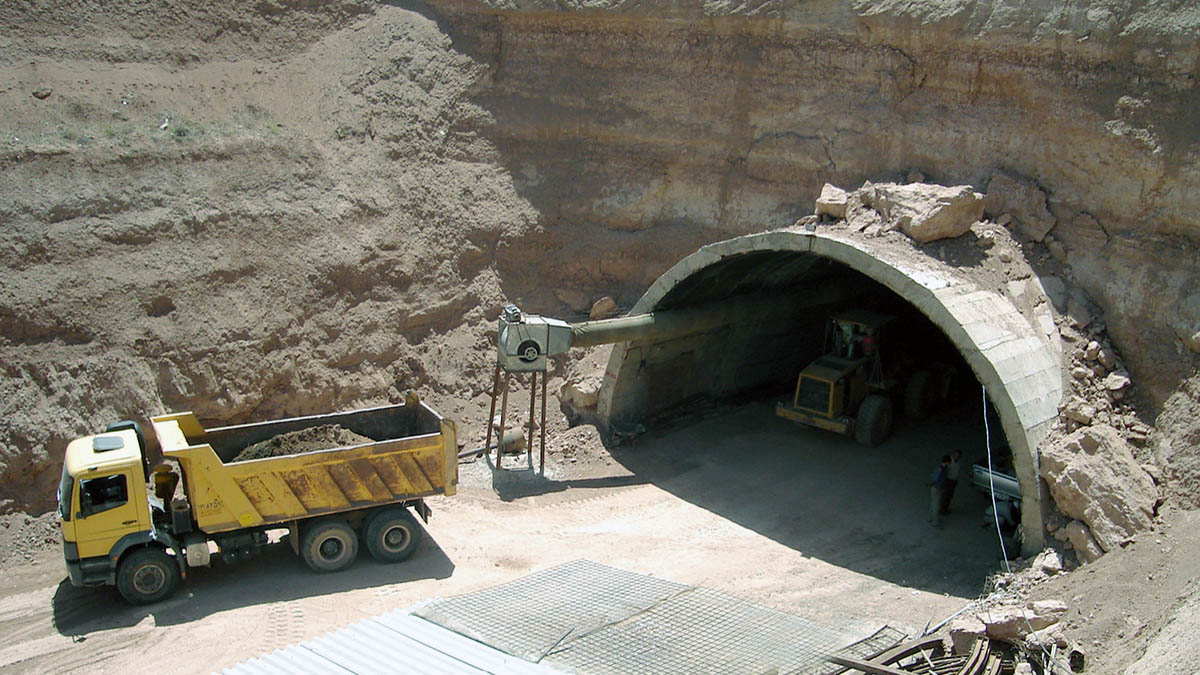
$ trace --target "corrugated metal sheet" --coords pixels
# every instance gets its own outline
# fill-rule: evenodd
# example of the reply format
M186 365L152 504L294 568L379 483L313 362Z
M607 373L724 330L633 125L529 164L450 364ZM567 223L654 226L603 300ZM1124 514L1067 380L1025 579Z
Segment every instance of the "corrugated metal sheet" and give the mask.
M353 674L363 675L386 674L411 674L481 675L488 674L543 675L562 672L547 666L527 662L410 614L409 610L399 610L368 619L308 641L249 660L221 671L227 675Z
M222 671L227 674L248 675L307 675L353 673L299 645L294 645L247 661Z

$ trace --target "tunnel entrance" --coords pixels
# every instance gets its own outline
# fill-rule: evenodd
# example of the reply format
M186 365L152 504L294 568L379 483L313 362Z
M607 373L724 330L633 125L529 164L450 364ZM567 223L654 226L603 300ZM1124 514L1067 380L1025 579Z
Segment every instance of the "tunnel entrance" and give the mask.
M1008 453L1020 487L1025 553L1042 548L1044 486L1037 475L1037 447L1056 415L1062 387L1057 336L1047 336L1000 294L979 288L956 269L906 248L790 229L733 239L706 246L674 266L654 283L630 313L698 308L712 303L751 302L757 310L744 318L699 334L661 340L632 341L614 346L597 407L602 424L619 427L635 422L653 422L655 416L696 398L782 398L795 386L798 371L828 348L828 321L833 312L853 307L895 317L892 343L879 346L911 365L936 362L947 369L946 398L950 401L982 400L978 384L984 385L997 426L990 431L1000 453ZM895 391L896 407L903 407L903 392Z

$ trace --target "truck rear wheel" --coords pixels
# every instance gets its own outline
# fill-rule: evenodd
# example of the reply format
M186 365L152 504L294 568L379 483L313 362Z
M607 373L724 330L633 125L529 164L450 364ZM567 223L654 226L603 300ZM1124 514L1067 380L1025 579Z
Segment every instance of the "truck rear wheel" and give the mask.
M179 569L174 559L158 548L142 548L130 553L120 562L117 575L117 588L127 602L137 605L153 603L164 599L173 592L179 581Z
M358 553L358 541L353 530L346 522L339 520L325 520L313 524L305 532L300 549L303 559L310 568L318 572L333 572L342 570L352 564Z
M422 537L422 528L407 508L389 508L376 514L370 521L364 532L364 537L368 551L377 562L394 563L408 559L417 548Z
M859 444L869 447L875 447L882 443L890 434L893 418L892 401L884 395L873 394L866 397L860 405L855 425L855 439Z

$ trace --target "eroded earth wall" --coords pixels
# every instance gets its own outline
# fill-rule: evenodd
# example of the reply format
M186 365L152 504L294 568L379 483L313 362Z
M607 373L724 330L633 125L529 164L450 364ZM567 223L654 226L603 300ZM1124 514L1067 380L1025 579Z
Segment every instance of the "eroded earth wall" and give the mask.
M634 241L654 230L662 240L697 240L787 225L809 212L824 182L855 188L865 180L901 179L916 168L934 183L969 183L984 191L996 171L1031 179L1047 193L1053 238L1061 243L1078 288L1104 309L1111 332L1131 355L1138 380L1159 404L1193 367L1200 322L1197 203L1200 198L1200 99L1195 80L1200 49L1200 10L1188 2L817 2L701 3L638 2L559 3L555 2L439 2L462 49L490 67L476 98L497 117L497 142L520 190L559 231L588 232L607 227ZM570 265L557 248L546 255L550 269ZM1046 249L1029 240L1028 257L1045 256Z
M285 0L221 7L190 0L136 2L8 3L0 8L0 170L0 485L0 508L46 508L64 440L119 418L187 408L216 423L315 412L398 399L411 387L427 393L452 416L477 414L491 365L487 328L506 298L537 312L571 315L606 293L629 306L659 274L704 243L792 223L809 212L824 181L847 187L921 171L929 181L986 188L997 170L1033 180L1045 191L1078 308L1102 314L1141 391L1158 407L1195 368L1200 339L1198 67L1200 14L1191 2L943 2L575 3L434 1L428 5L345 1L317 4ZM1026 239L1024 253L1030 259L1051 255L1044 243Z

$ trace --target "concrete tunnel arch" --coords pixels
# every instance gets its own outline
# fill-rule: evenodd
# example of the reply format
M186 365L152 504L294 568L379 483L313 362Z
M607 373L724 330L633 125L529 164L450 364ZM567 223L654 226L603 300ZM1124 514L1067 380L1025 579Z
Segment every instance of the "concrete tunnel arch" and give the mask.
M804 254L833 261L878 282L915 307L946 335L976 377L986 388L1012 452L1014 467L1021 486L1025 554L1035 553L1044 545L1044 510L1047 492L1039 473L1038 447L1056 418L1063 391L1060 341L1052 323L1027 319L1005 295L981 288L952 267L932 258L922 259L919 266L913 263L911 246L789 228L712 243L683 259L656 280L629 313L637 314L655 311L671 291L708 268L747 256L767 254ZM638 366L647 345L634 341L614 345L600 390L597 411L600 423L605 426L642 420L647 414L647 397Z

